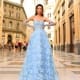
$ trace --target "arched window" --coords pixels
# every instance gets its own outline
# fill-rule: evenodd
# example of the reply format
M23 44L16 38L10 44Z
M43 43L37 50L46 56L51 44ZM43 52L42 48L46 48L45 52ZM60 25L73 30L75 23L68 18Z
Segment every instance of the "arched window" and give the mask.
M3 27L6 27L6 24L4 19L3 22Z
M20 13L18 12L16 12L16 18L19 19L20 19Z
M16 34L16 38L20 38L20 35L18 34Z
M11 20L9 23L9 28L12 28L13 24Z
M9 16L11 17L12 16L11 9L9 12Z
M19 30L19 25L21 24L17 23L16 29Z

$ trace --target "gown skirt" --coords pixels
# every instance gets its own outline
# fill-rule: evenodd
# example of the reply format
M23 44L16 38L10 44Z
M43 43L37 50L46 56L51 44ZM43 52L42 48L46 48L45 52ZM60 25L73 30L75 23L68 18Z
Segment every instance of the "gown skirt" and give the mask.
M46 33L43 29L37 29L36 31L35 29L31 36L29 42L27 49L25 53L24 64L23 62L22 68L20 72L19 80L59 80L58 77L58 76L55 65L53 57L53 55L51 47Z

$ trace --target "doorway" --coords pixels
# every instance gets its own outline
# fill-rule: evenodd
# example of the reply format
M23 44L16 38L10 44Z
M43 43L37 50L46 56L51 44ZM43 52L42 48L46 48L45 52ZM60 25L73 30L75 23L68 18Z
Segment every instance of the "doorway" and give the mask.
M70 21L70 52L74 52L74 15L71 15L69 19Z
M65 46L66 34L66 27L65 29L66 25L64 21L63 26L63 51L65 51Z
M12 35L9 34L7 38L8 42L7 40L7 43L12 43Z

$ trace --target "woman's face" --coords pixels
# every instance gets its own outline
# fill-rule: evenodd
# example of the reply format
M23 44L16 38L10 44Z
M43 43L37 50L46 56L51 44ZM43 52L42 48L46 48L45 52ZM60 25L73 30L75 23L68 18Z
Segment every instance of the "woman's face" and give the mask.
M37 14L41 15L43 11L41 6L38 6L37 9Z

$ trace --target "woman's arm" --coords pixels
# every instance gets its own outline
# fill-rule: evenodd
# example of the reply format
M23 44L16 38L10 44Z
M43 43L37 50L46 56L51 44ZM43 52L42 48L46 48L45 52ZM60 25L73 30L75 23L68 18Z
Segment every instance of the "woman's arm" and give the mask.
M34 27L27 22L32 21L34 20L34 16L33 16L29 18L24 20L23 23L24 26Z
M56 25L56 23L52 21L47 18L44 18L44 21L50 23L45 25L47 26L52 26Z
M34 16L33 16L29 18L24 20L23 23L26 23L30 21L34 20Z

